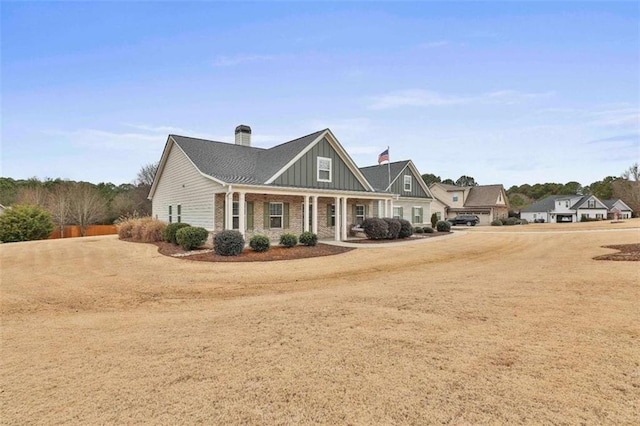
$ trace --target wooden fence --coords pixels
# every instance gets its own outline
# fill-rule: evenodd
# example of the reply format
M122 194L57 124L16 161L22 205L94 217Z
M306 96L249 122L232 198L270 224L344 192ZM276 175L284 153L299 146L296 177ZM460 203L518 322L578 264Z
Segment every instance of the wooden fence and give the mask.
M117 227L114 225L91 225L86 227L86 236L93 236L108 235L117 234ZM63 238L60 234L60 229L56 229L50 236L49 239L65 238L80 237L81 235L80 226L73 225L75 226L65 226L64 230L64 234Z

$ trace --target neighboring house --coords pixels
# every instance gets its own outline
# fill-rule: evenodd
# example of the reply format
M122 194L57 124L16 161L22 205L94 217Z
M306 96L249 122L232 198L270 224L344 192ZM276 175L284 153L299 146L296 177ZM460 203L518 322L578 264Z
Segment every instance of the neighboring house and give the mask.
M168 222L183 222L215 232L225 229L238 229L247 239L256 234L264 234L275 240L283 233L298 233L311 230L321 238L346 239L351 225L361 223L368 216L391 216L397 195L374 188L328 128L268 149L251 147L251 128L241 125L235 129L235 144L173 135L169 135L150 192L153 217ZM414 167L408 167L412 174L420 176Z
M452 218L462 214L468 214L477 215L480 220L479 225L488 225L494 220L498 218L507 218L509 209L508 198L502 184L491 185L482 185L467 187L461 187L453 185L438 183L432 183L429 188L434 197L442 204L444 204L444 209L439 211L445 219Z
M430 223L430 204L433 198L419 171L411 160L390 163L360 168L360 170L376 191L381 192L390 192L396 195L393 205L392 217L399 219L405 219L415 225L422 225ZM380 216L377 211L374 205L374 216Z
M593 195L579 195L555 195L549 196L537 202L521 211L521 218L533 222L538 221L564 223L567 222L578 222L584 217L590 219L606 219L609 212L609 207L603 202Z
M608 200L601 200L607 206L608 210L607 218L612 219L616 218L622 219L628 219L632 217L633 212L631 208L625 203L620 199L612 199Z

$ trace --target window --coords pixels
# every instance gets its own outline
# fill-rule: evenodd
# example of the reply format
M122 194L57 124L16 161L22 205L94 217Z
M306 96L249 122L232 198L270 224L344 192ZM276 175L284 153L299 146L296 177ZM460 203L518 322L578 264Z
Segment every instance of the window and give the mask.
M335 226L335 206L336 205L332 204L329 206L328 225L331 226Z
M394 207L393 210L393 218L396 219L401 219L402 217L402 208L400 207Z
M442 215L441 212L436 212L436 216L437 220L441 220L442 219Z
M453 202L457 202L458 200L458 194L457 192L453 194L452 202L453 200Z
M565 201L565 207L568 208L569 208L569 201Z
M172 207L170 204L168 207L168 222L171 223L172 223Z
M595 200L591 199L588 202L588 208L594 208L596 207L595 202Z
M363 205L356 205L355 210L356 215L355 216L355 221L356 225L360 225L364 222L365 216L365 206Z
M600 220L604 218L603 215L604 214L598 213L596 215L596 219L600 219Z
M181 221L181 206L179 203L177 206L177 222L180 223Z
M269 218L270 228L283 228L283 203L269 203Z
M239 229L239 202L233 202L232 209L232 229Z
M323 157L317 157L317 180L321 182L331 182L332 170L332 159Z
M407 192L411 192L412 188L412 177L409 175L405 175L404 178L404 191Z
M414 224L419 224L423 223L422 214L422 208L420 207L415 207L413 208L413 212L412 219Z

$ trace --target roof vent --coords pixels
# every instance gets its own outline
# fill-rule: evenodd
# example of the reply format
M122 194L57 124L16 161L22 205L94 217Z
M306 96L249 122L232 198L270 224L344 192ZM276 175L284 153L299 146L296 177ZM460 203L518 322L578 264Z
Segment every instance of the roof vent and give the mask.
M245 146L251 146L251 128L246 125L238 125L235 130L235 144Z

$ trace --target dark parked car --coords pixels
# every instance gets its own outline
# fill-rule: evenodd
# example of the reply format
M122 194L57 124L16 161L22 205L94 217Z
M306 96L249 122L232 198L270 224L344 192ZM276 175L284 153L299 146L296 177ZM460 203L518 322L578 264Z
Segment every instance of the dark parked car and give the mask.
M478 216L476 215L459 215L454 218L447 220L453 225L461 225L474 226L478 224L480 220Z

